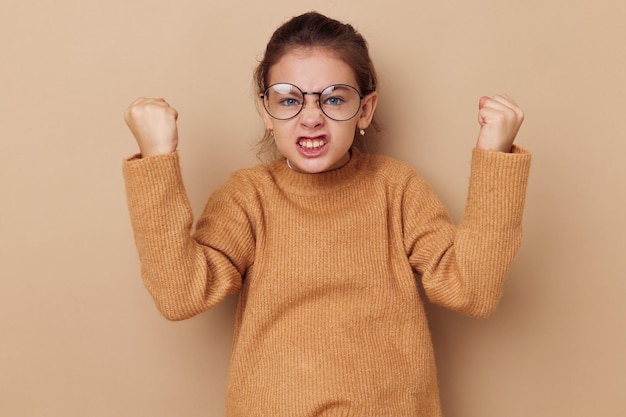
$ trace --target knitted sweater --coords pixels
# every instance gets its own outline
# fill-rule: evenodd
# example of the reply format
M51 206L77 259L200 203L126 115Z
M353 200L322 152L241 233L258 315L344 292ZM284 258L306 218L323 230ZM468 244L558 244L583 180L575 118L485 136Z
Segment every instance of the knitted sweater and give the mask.
M521 241L521 224L530 159L528 152L515 147L511 154L474 150L467 204L462 222L456 228L425 181L408 165L383 156L363 154L354 148L350 162L340 169L320 174L303 174L290 170L283 160L235 172L223 186L212 194L192 233L192 214L182 180L177 153L123 162L130 213L144 281L162 314L170 320L186 319L214 306L230 293L240 292L227 386L226 413L228 417L311 417L315 416L434 417L441 415L433 349L417 280L430 301L471 316L485 317L493 311L500 298L505 275Z

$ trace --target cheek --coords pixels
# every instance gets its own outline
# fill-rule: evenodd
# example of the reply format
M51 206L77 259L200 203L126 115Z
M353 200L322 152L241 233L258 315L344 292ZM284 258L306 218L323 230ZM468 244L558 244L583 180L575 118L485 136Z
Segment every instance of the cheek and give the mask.
M346 135L353 136L356 130L357 126L357 120L356 118L353 120L351 120L347 122L344 122L344 124L342 127L342 133Z
M273 122L272 130L274 135L274 140L278 145L282 143L290 142L293 135L293 128L290 123L285 123L285 121L278 122L280 123Z
M283 120L279 120L273 119L274 126L276 130L280 130L286 132L292 132L301 125L301 119L297 116L291 119Z

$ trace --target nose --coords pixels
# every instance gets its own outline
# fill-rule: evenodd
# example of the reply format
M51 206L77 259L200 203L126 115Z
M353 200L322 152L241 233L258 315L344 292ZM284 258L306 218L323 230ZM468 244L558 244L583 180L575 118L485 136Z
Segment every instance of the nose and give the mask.
M323 113L320 108L318 96L312 95L308 95L305 99L302 109L300 113L300 119L303 124L307 126L315 127L319 125L323 122Z

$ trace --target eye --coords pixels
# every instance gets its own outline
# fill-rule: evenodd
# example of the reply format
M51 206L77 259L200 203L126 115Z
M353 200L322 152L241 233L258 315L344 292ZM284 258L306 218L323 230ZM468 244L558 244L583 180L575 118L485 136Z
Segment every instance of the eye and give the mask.
M288 97L289 98L283 98L280 100L280 104L284 106L298 106L300 105L300 101L296 98L292 98Z
M324 100L324 104L335 106L340 105L344 103L344 99L340 97L336 96L331 96L333 97L329 97Z

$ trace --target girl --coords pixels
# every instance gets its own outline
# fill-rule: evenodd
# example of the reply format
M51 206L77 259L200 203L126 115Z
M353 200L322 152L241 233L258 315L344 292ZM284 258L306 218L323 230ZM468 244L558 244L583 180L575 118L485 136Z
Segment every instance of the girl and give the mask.
M520 244L522 216L530 155L512 144L524 115L508 96L482 97L479 102L480 133L473 155L468 200L463 220L456 228L427 184L409 166L387 157L363 154L353 144L357 131L361 136L372 123L377 103L376 76L364 39L351 27L316 13L308 13L288 21L274 33L254 77L267 133L263 141L274 143L281 156L268 164L238 171L211 196L191 236L192 215L181 178L177 148L176 111L162 99L139 99L128 107L125 117L142 153L123 163L129 206L144 281L162 314L170 320L183 320L211 308L232 292L240 292L227 388L226 415L246 417L345 416L441 416L432 344L415 273L419 274L424 293L430 301L466 314L483 318L493 311L499 299L505 274Z

